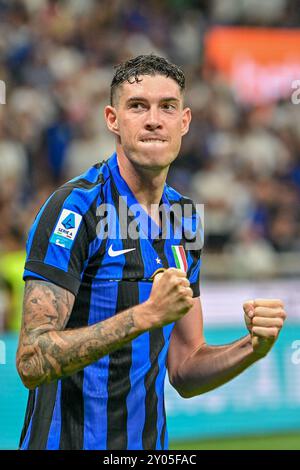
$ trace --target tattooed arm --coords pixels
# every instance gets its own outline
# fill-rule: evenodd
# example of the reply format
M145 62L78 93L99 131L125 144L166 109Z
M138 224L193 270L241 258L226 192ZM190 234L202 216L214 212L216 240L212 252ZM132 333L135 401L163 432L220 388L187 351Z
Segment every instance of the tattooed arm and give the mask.
M154 281L149 299L145 302L122 312L108 319L90 326L71 330L64 330L72 310L75 296L68 291L49 282L35 280L27 281L25 289L22 326L17 354L17 369L25 386L32 389L42 384L47 383L78 371L125 344L144 332L173 322L185 315L192 305L192 291L184 273L171 267L162 275Z
M143 328L136 326L136 315L148 315L148 305L145 303L129 309L111 318L91 326L70 330L64 330L72 310L74 302L74 295L67 290L49 282L34 280L26 281L23 311L23 320L17 355L17 369L24 384L27 388L32 389L44 383L48 383L54 380L74 373L109 353L117 349L143 332Z

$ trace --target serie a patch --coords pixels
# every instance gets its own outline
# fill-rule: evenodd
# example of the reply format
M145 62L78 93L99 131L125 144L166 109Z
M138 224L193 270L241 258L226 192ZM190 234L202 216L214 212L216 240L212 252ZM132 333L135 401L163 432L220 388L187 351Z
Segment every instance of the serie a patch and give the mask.
M67 249L71 249L73 243L75 239L80 226L82 220L82 216L77 213L67 209L63 209L57 222L49 242Z

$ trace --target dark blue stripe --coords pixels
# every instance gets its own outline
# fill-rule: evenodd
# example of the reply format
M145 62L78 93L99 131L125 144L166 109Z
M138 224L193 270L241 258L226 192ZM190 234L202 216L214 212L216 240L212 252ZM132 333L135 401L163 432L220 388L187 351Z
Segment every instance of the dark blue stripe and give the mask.
M127 427L128 444L127 447L128 450L142 450L143 448L142 436L145 420L145 409L146 391L144 381L145 372L150 369L151 365L149 358L150 356L149 333L144 333L132 342L132 364L130 374L131 389L127 398L127 408L128 412ZM148 299L153 283L139 282L139 303L141 303Z
M64 209L73 211L84 216L89 211L99 192L99 188L97 184L89 189L81 189L75 188L65 200L60 212L55 223L51 234L49 238L50 239L56 227L57 222L61 214ZM58 267L64 271L67 272L69 268L70 257L72 253L72 249L66 249L50 242L48 246L44 261L47 264ZM83 219L82 219L79 226L72 245L73 246L76 238L79 234L81 225L83 223ZM95 236L96 238L96 231Z
M49 280L44 277L29 270L25 269L23 275L23 279L26 280L26 278L31 277L32 277L46 281L48 281Z
M127 428L128 411L127 408L127 397L130 391L131 386L130 381L130 372L132 361L132 343L129 342L109 355L108 397L107 406L107 449L112 450L126 450L128 445ZM120 312L139 303L138 285L136 282L126 282L122 281L117 284L119 285L116 311Z
M42 215L48 203L51 199L53 197L53 193L46 201L42 207L41 208L30 229L26 245L26 250L27 256L28 256L31 250L32 244L34 238L35 232L40 221Z
M57 389L56 398L53 414L50 430L46 447L46 450L58 450L59 446L61 430L61 381L58 381L58 385Z
M107 423L106 414L108 394L107 389L109 360L109 356L107 355L98 361L84 369L84 381L83 385L84 405L84 413L85 417L84 424L84 450L102 450L106 449L107 435ZM97 288L93 283L90 306L89 326L110 317L115 313L116 309L118 286L118 282L104 282L100 284L98 280Z
M85 371L83 370L72 376L63 379L62 386L62 428L60 442L60 449L71 449L82 450L85 444L84 437L85 415L85 393L84 389ZM88 325L90 321L90 312L91 302L93 298L92 285L101 264L106 242L107 241L103 240L98 250L90 260L89 264L84 273L80 289L73 308L72 314L66 328L77 328Z
M201 259L199 259L196 263L191 270L189 278L191 284L197 281L199 277L199 275L201 264Z
M91 287L90 307L88 324L90 325L115 315L119 284L116 282L102 282L106 279L109 281L113 278L122 279L122 274L126 256L122 255L116 258L111 258L108 254L108 248L112 242L115 250L123 249L123 244L119 237L119 225L117 211L113 209L113 202L111 190L111 186L108 182L104 189L104 197L105 203L110 205L109 217L109 229L116 228L116 233L109 233L114 238L106 240L106 248L101 257L101 263L98 263L96 272ZM84 370L83 394L84 402L84 449L106 449L107 445L107 414L108 392L109 364L109 354ZM98 238L90 245L90 250L95 250L95 245L99 245L99 239L104 238L104 232L105 226L101 223L98 227Z
M39 390L36 401L36 407L35 411L33 415L32 426L29 442L28 449L31 450L45 450L48 439L53 413L56 398L57 386L57 381L54 381L48 384L42 384L39 388Z
M158 408L157 431L156 450L164 450L165 448L161 441L162 437L163 428L165 424L164 396L164 384L166 372L166 363L169 345L171 332L174 326L174 322L173 324L168 325L163 328L163 332L165 340L165 343L164 347L160 353L158 360L159 372L158 376L156 380L156 392L158 399L157 410Z
M32 423L36 406L38 394L38 388L36 388L34 392L35 394L34 408L26 434L26 435L22 444L20 448L22 450L27 450L29 443L31 432L32 427Z
M99 165L95 165L87 170L86 172L76 177L69 181L69 183L73 183L78 182L78 181L83 179L91 183L97 183L97 179L98 181L100 171L99 170Z

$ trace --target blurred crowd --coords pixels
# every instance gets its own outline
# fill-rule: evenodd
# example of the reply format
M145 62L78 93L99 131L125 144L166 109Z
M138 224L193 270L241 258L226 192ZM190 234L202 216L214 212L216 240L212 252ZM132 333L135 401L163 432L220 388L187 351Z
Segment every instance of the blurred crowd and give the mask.
M18 328L22 285L20 278L24 260L24 248L28 230L38 209L52 191L65 181L81 173L91 165L110 156L114 149L114 140L106 129L103 117L103 108L108 101L113 66L130 57L143 53L154 53L167 57L182 67L187 77L186 102L192 106L193 120L189 134L185 137L180 156L170 172L168 183L205 206L205 253L232 252L242 271L255 266L270 273L276 264L276 252L300 252L299 198L300 194L300 107L283 100L262 106L245 106L238 102L231 89L219 75L203 69L204 33L214 24L283 26L296 28L300 23L300 11L297 0L156 0L149 1L127 0L0 0L0 79L6 83L6 104L0 105L0 330ZM9 305L10 315L4 313Z

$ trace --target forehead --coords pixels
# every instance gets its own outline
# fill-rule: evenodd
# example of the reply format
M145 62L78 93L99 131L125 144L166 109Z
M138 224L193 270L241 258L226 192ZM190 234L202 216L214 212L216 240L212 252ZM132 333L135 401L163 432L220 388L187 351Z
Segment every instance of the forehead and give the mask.
M153 99L159 100L165 97L172 97L176 98L181 99L182 95L181 90L179 86L176 81L169 77L161 75L142 75L138 77L139 81L137 83L132 77L132 82L130 83L127 81L120 86L119 95L120 100L125 101L133 96L139 97L139 96L150 100Z

